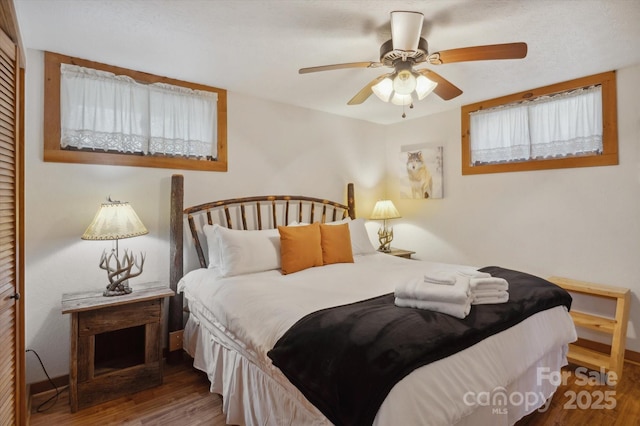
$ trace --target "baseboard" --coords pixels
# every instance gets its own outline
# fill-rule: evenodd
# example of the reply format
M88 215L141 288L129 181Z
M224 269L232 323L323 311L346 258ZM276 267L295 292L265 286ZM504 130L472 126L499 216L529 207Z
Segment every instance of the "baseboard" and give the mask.
M48 380L32 383L29 386L29 391L28 396L36 395L48 391L53 390L52 383ZM53 378L51 380L55 385L56 387L61 388L69 385L69 376L67 375Z
M599 352L606 353L611 353L611 345L582 338L578 338L578 340L574 343L578 346L594 350ZM634 362L632 363L640 364L640 353L626 349L625 352L625 361Z
M31 385L29 384L27 385L26 386L26 394L25 392L26 398L26 411L25 415L26 423L28 426L31 422L30 421L30 417L32 405L31 390Z

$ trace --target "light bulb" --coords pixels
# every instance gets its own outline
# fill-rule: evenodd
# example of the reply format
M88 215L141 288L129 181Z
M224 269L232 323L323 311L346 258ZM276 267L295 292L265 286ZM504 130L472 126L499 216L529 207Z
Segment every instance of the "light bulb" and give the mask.
M406 69L399 72L393 81L393 88L396 93L402 95L409 95L415 90L416 86L416 79L414 75L408 70Z

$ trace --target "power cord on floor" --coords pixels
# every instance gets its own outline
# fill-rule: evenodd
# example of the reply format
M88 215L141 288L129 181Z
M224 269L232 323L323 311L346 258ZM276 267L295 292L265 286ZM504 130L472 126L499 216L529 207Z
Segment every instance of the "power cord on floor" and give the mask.
M43 371L50 383L56 391L55 394L45 401L40 404L36 409L36 412L41 413L53 407L57 403L59 395L61 394L63 390L59 390L55 383L53 381L48 374L44 365L40 357L36 351L32 349L27 349L26 352L33 352L37 358L41 366ZM53 402L50 406L43 409L45 405L53 400Z

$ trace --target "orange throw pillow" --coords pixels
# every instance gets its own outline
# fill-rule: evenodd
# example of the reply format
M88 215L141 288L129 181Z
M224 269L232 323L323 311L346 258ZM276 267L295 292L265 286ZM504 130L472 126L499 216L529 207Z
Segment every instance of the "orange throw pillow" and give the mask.
M281 244L281 269L283 274L288 274L300 271L311 267L323 265L320 228L318 223L304 226L278 226Z
M320 227L323 264L326 265L336 263L354 263L351 243L349 225L346 223L339 225L329 225L321 224Z

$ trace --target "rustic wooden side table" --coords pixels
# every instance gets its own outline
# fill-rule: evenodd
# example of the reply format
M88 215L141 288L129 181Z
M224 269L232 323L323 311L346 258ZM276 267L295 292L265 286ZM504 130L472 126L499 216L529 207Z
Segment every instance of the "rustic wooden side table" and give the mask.
M162 341L161 337L164 299L175 294L171 289L158 283L136 284L131 294L109 297L103 296L101 290L64 294L62 298L62 314L71 313L71 341L69 383L71 412L158 385L162 384Z
M404 258L411 259L411 256L416 253L413 251L395 248L391 247L391 248L389 252L383 252L383 253L395 256Z

